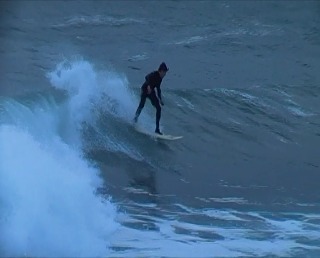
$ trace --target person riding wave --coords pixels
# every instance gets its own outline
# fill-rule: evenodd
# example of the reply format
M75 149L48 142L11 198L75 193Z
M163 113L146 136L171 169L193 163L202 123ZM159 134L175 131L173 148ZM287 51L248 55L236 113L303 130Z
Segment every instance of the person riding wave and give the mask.
M164 104L162 98L160 86L163 78L164 78L166 74L169 69L168 68L164 62L162 62L159 67L157 71L154 71L145 76L145 81L141 87L141 96L140 102L135 114L134 120L135 124L138 120L140 114L145 104L146 98L149 98L152 104L156 109L156 126L155 133L162 135L160 131L160 127L159 127L161 115L161 108ZM156 88L157 92L155 90Z

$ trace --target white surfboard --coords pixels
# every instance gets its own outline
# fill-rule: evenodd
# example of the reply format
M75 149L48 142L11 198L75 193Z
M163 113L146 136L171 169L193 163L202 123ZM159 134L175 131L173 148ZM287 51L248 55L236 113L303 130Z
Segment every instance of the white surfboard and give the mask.
M140 127L136 125L135 127L134 125L135 130L141 133L149 136L155 138L165 140L177 140L183 138L183 136L176 136L164 134L161 135L156 133L150 132L145 129Z

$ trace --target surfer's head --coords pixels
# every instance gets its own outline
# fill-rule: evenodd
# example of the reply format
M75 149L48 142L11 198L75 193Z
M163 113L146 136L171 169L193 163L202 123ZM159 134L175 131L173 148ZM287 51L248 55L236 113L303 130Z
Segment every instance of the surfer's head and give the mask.
M168 68L164 62L162 62L159 67L158 70L159 73L161 78L162 78L167 74L165 73L169 70Z

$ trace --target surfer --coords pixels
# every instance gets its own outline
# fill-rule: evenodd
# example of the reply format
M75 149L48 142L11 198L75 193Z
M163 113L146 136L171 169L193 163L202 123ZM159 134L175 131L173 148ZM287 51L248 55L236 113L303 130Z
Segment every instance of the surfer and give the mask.
M152 104L156 109L156 126L155 133L162 135L160 131L159 124L161 116L161 108L164 104L162 100L161 91L160 87L162 80L165 76L167 71L169 70L165 63L163 62L162 62L159 67L157 71L154 71L145 76L145 81L141 88L141 97L140 102L135 114L134 121L136 123L141 112L145 104L146 98L149 98ZM156 95L155 88L157 89L157 93Z

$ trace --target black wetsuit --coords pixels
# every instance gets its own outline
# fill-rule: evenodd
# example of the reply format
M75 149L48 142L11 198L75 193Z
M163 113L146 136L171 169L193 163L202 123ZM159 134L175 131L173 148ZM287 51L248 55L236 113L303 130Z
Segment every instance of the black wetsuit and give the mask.
M154 71L149 74L145 77L145 81L141 88L141 98L140 103L136 111L135 120L136 122L145 104L146 98L149 98L152 104L156 109L156 131L159 131L159 124L161 116L161 109L160 102L162 102L161 97L161 91L160 87L162 80L158 71ZM151 89L151 93L149 95L147 89L148 85L149 85ZM157 94L156 96L155 89L157 90Z

